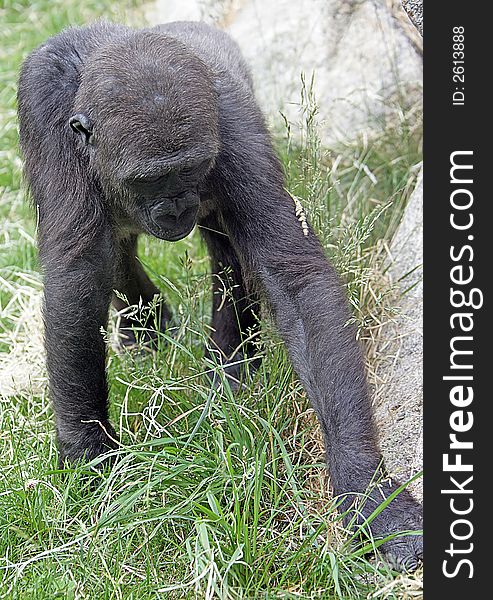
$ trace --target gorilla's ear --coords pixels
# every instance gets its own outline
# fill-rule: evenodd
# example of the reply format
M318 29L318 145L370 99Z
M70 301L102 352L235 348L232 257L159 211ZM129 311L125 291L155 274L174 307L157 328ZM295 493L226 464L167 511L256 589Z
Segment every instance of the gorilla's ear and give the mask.
M85 143L89 145L93 130L93 125L90 119L86 115L82 114L76 114L69 119L69 124L72 129L79 134Z

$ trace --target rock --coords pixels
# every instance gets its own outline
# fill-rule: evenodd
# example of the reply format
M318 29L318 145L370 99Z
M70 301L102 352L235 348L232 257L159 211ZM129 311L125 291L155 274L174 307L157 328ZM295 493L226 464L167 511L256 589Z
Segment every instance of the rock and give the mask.
M397 285L399 298L395 302L400 308L400 316L384 330L379 350L376 354L382 357L377 369L378 389L376 400L376 415L383 453L389 470L404 481L422 469L422 410L423 388L423 330L422 301L423 297L422 278L423 246L423 197L422 174L411 197L400 225L390 247L392 258L391 273ZM418 498L422 499L422 478L412 484L411 489Z

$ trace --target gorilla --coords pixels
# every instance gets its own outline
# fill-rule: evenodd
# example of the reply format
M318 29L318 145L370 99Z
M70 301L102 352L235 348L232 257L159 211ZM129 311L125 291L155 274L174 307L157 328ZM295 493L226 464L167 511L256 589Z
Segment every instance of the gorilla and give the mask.
M115 446L116 433L108 419L108 390L105 369L105 344L100 330L106 326L111 301L121 311L128 304L149 305L159 292L137 261L137 237L143 233L171 242L184 238L198 223L211 257L213 280L212 352L216 352L227 374L239 378L238 361L255 355L245 338L256 328L260 300L267 304L295 369L316 411L324 436L328 468L334 493L341 497L342 510L349 509L357 498L368 492L368 500L358 508L360 524L390 495L390 503L370 524L374 538L421 528L421 508L406 489L394 495L400 484L389 477L382 462L373 421L362 356L353 328L347 325L349 314L345 293L312 228L298 219L295 203L285 188L283 172L253 92L251 76L235 42L225 33L198 22L177 22L139 30L105 22L63 31L33 51L22 66L18 91L20 141L25 163L25 174L38 215L39 256L44 273L45 341L50 392L54 408L58 447L62 463L94 458ZM389 560L398 569L415 569L422 556L422 535L397 536L381 545ZM221 307L220 275L228 268L233 298ZM160 328L164 331L172 315L160 295ZM132 343L131 321L123 317L121 330Z

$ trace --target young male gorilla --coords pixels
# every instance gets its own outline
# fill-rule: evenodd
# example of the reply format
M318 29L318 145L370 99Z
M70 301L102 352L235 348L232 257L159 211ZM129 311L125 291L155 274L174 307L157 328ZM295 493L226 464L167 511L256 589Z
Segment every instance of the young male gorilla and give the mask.
M116 434L108 420L105 344L100 329L106 327L110 302L122 310L124 303L112 295L114 289L124 294L130 304L149 303L158 292L136 259L137 236L143 232L171 242L184 238L198 222L207 244L215 275L230 269L235 300L220 308L218 292L214 294L212 344L226 365L236 360L246 332L255 326L259 297L267 301L295 368L318 415L325 439L328 469L335 494L343 496L342 509L347 509L376 479L387 478L374 489L360 511L360 522L399 487L385 473L376 439L362 359L353 328L346 326L348 312L344 291L312 230L303 229L295 214L296 206L284 187L283 174L254 95L250 76L236 44L225 34L200 23L180 22L137 31L118 25L98 24L64 31L33 51L22 68L18 94L21 144L25 159L25 171L39 215L39 251L45 275L45 315L47 360L61 460L91 459L113 447ZM370 523L374 537L421 528L421 508L405 489ZM414 569L422 555L422 536L400 536L382 545L391 562L400 569ZM161 328L165 328L170 315L163 300Z

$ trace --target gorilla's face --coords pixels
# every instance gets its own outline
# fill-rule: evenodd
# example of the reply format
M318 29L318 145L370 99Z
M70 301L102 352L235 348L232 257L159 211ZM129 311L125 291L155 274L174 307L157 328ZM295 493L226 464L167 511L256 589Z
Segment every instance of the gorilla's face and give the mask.
M212 164L212 159L206 158L187 162L178 162L174 165L168 163L165 169L143 175L139 174L126 179L123 184L133 207L134 218L146 232L158 238L170 241L176 241L188 235L196 223L200 199L200 189Z
M204 128L194 129L183 125L176 122L170 130L175 133L172 142L169 138L169 130L163 131L161 139L155 126L148 136L145 127L140 129L131 142L120 135L117 128L113 127L109 136L107 124L100 119L99 126L94 126L85 114L76 114L69 123L81 136L90 150L90 164L96 172L109 200L131 221L139 228L152 235L163 240L176 241L188 235L196 223L200 200L200 192L214 163L218 145L214 136L207 139L204 135Z
M208 140L203 136L197 136L193 130L188 130L185 142L181 135L174 137L175 147L170 146L168 132L163 133L161 140L156 139L156 127L148 136L145 128L140 134L135 136L132 143L126 143L124 147L115 148L115 140L119 139L115 131L111 137L102 136L98 138L95 127L94 140L90 142L92 166L97 172L109 199L139 228L152 235L163 240L176 241L188 235L196 223L200 200L200 192L213 165L217 152L217 145L214 138ZM172 131L177 132L180 128L175 124ZM106 143L107 138L111 140L110 144Z
M127 38L104 47L94 55L86 66L75 103L76 114L68 122L79 135L89 152L91 168L96 172L109 200L116 203L120 211L140 228L158 238L175 241L187 236L195 225L199 206L199 191L212 167L219 148L217 97L208 68L185 46L160 34L150 32L137 36L130 34ZM128 70L128 64L138 65L132 70Z

